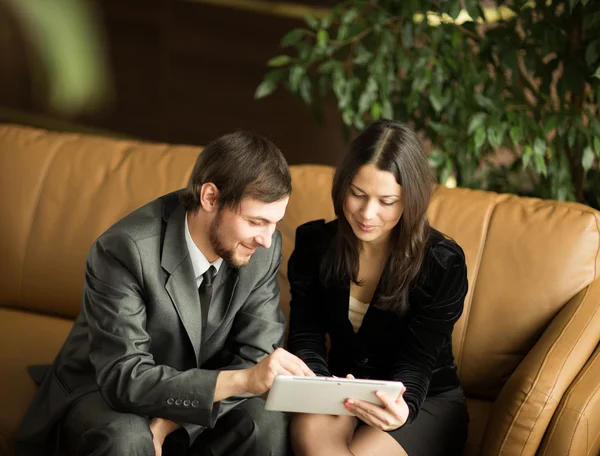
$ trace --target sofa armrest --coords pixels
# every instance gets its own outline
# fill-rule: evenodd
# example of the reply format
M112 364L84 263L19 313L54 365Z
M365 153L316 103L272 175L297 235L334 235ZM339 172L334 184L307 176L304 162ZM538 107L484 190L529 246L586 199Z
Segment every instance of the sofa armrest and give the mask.
M596 280L572 298L557 315L546 329L540 338L508 380L495 401L491 416L484 437L482 455L510 455L531 456L535 455L555 411L565 392L591 356L600 339L600 280Z
M544 438L538 456L562 456L573 455L590 456L600 454L600 345L563 397L554 415Z

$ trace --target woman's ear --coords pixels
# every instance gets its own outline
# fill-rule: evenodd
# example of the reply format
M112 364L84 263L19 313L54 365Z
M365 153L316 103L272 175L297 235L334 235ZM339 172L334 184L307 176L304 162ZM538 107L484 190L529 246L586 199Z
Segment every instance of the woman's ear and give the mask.
M218 211L218 203L219 191L215 184L210 182L202 185L200 189L200 204L203 210L210 213Z

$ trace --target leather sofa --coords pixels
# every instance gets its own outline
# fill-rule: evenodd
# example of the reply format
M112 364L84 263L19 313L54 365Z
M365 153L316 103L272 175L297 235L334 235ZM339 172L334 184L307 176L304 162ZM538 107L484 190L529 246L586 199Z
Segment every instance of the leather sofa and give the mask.
M428 211L432 225L457 240L467 253L469 288L464 313L454 331L455 354L468 403L471 420L465 455L600 455L600 213L584 205L525 198L474 190L438 188ZM0 125L0 377L0 455L13 455L13 436L36 387L26 371L27 365L51 362L65 338L80 307L85 259L93 240L126 213L160 195L184 186L200 148L128 141L75 134L57 133L9 124ZM286 273L297 225L312 219L333 217L330 193L332 170L329 166L292 166L294 191L285 218L278 226L283 235L283 266L280 275L283 308L287 315L289 296Z

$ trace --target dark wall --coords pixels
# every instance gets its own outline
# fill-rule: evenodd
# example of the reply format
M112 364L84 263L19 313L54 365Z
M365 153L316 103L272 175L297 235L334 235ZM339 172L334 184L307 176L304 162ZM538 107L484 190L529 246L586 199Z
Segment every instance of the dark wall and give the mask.
M326 109L324 127L319 126L305 105L281 89L271 96L257 102L252 96L265 73L267 60L280 52L278 42L287 31L301 25L301 20L183 0L97 0L108 43L110 65L114 80L115 97L112 105L102 113L71 119L78 124L150 140L202 145L219 135L238 128L250 129L269 137L282 149L290 163L312 163L335 164L345 147L340 122L333 104ZM30 52L16 23L7 14L0 14L0 107L13 108L36 114L51 114L41 99L32 97L32 69L26 54Z

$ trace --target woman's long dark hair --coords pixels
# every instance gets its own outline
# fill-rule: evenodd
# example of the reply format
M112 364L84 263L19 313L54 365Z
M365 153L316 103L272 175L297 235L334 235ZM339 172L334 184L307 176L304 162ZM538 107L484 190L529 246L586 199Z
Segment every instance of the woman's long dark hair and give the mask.
M325 285L329 287L345 286L351 281L358 285L359 259L359 243L344 214L344 203L355 175L362 166L371 164L380 170L391 172L402 189L404 211L397 225L393 228L390 239L388 260L381 279L376 306L403 314L408 308L408 295L411 284L419 280L429 231L429 226L426 213L432 194L434 179L420 142L414 131L405 124L388 120L379 120L371 124L354 139L340 166L336 170L333 181L332 194L334 208L338 221L338 229L321 266L321 276Z

